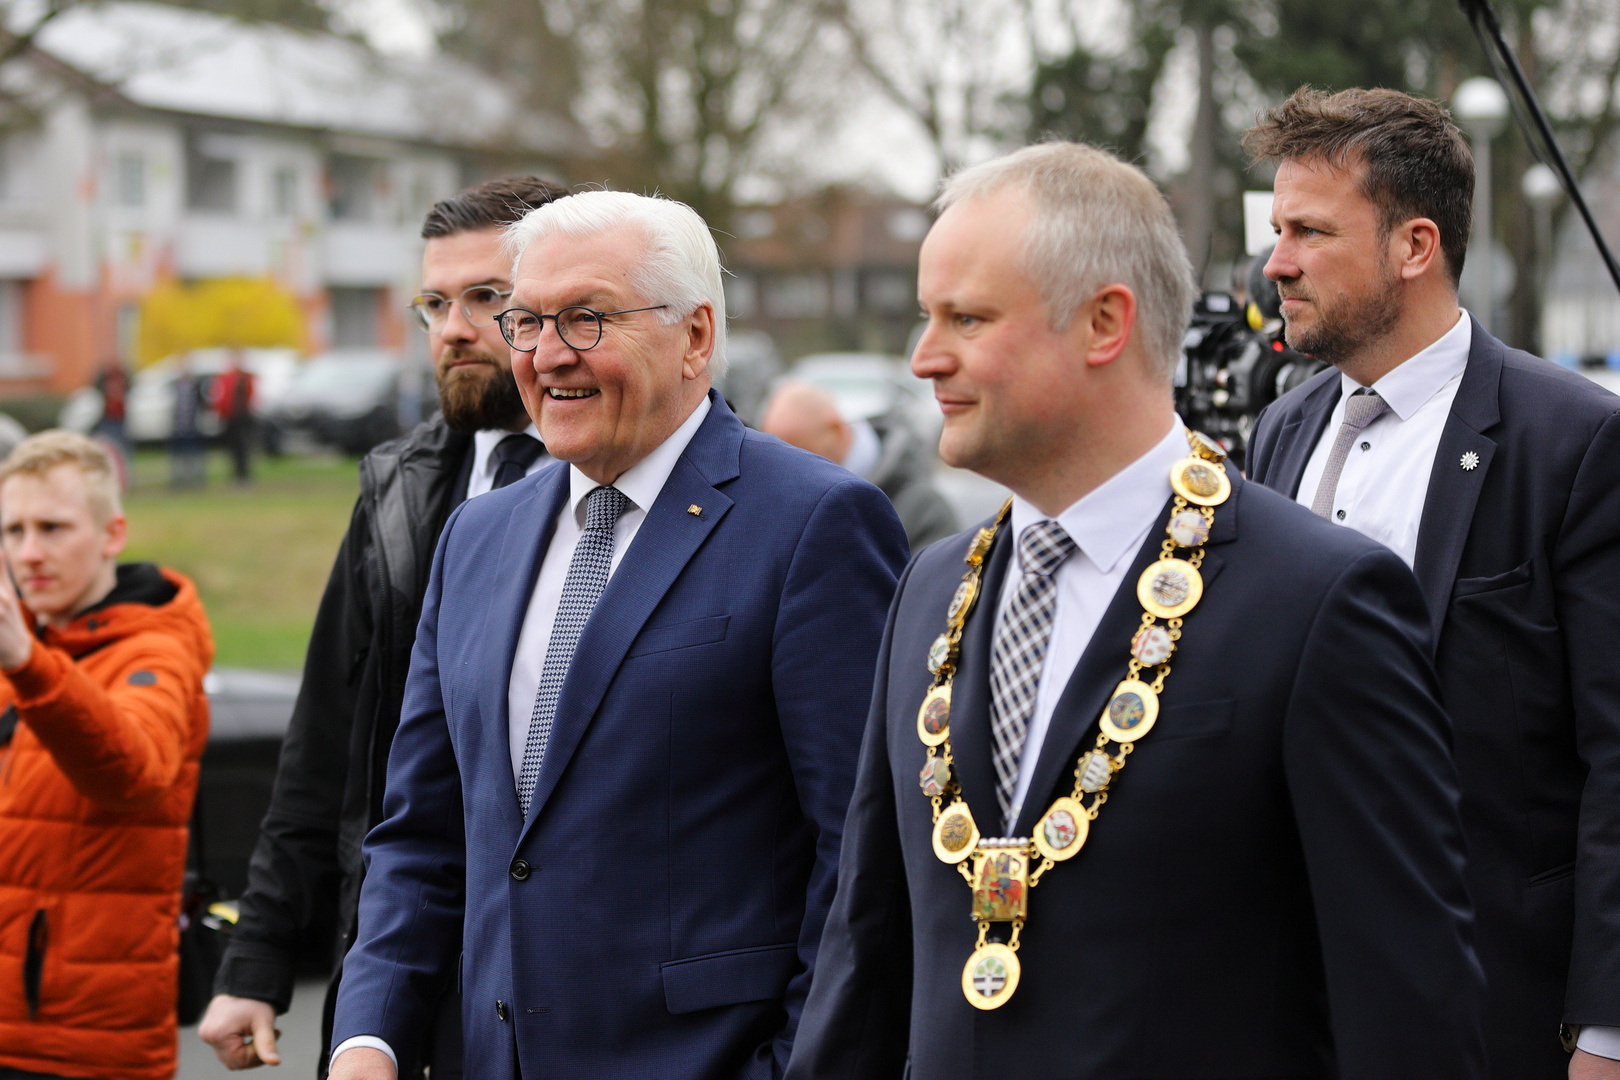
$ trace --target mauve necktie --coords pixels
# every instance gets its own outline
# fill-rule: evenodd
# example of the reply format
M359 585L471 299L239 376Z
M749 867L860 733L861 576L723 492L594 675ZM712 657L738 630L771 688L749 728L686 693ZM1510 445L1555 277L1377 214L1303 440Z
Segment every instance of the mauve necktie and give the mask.
M1343 421L1332 446L1312 505L1313 512L1325 518L1331 517L1338 484L1352 444L1362 430L1390 408L1388 403L1372 389L1363 388L1356 391L1347 399Z
M502 488L523 478L532 464L544 451L544 445L532 436L522 432L507 435L495 446L492 455L497 464L494 474L492 489Z
M613 550L615 524L631 501L618 490L609 486L598 486L587 495L586 524L571 559L556 614L533 709L518 781L519 806L526 818L555 716L561 688L583 629L608 580Z
M993 638L990 678L993 761L997 777L997 798L1004 820L1009 816L1016 787L1029 721L1034 712L1043 662L1052 631L1056 606L1057 585L1054 574L1078 546L1055 520L1045 520L1025 528L1018 539L1018 560L1022 574L1013 598L999 622Z

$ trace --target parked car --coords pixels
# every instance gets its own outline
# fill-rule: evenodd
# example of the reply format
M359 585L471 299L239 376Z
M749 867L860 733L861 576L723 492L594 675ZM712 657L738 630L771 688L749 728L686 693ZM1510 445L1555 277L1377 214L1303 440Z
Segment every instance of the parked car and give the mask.
M404 363L396 352L378 349L340 349L312 357L297 368L274 408L267 412L268 419L281 433L304 432L320 442L357 457L378 444L400 434L422 417L423 402L432 402L431 373L425 366Z
M869 419L898 409L926 441L937 442L943 419L934 400L931 384L912 375L906 360L885 354L848 352L813 354L800 359L790 369L786 377L815 384L832 396L845 419Z
M157 361L134 373L126 407L126 434L136 444L165 442L171 436L174 406L174 383L179 373L179 356L175 355ZM248 348L241 350L245 367L256 378L255 411L262 416L272 410L289 384L298 365L298 351L288 348ZM232 350L225 348L194 349L187 354L193 374L208 381L228 369ZM201 411L198 418L199 431L206 437L216 437L223 428L219 418L209 406ZM99 395L91 387L78 393L94 395L97 406L92 424L99 418ZM204 393L204 401L211 400L211 395Z

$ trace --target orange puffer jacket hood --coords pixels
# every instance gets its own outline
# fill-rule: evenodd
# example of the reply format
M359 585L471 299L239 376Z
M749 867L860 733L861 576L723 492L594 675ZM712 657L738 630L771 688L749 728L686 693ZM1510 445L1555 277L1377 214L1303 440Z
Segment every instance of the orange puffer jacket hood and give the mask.
M145 564L119 566L119 583L108 599L62 629L43 630L26 665L0 680L0 826L0 1065L33 1072L109 1080L167 1080L177 1069L178 918L190 811L208 730L208 708L202 685L214 653L211 632L194 586L181 575Z

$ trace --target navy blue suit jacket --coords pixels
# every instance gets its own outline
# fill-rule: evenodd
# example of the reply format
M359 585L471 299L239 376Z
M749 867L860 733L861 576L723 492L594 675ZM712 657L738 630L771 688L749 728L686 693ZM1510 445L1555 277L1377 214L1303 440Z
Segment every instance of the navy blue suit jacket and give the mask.
M771 1077L785 1066L834 888L836 861L885 612L907 552L895 512L878 489L821 459L746 429L715 394L711 411L682 456L610 581L578 642L526 822L519 811L508 744L508 685L515 645L543 556L570 484L563 464L460 506L439 542L416 642L400 728L391 749L383 821L368 837L357 941L344 964L333 1042L369 1033L408 1053L428 1023L434 995L460 954L467 1075L479 1079Z
M1558 1040L1559 1022L1620 1027L1620 682L1613 653L1620 630L1620 400L1582 376L1505 345L1474 324L1470 355L1436 454L1420 522L1414 570L1427 598L1444 698L1453 723L1470 885L1478 919L1478 949L1488 980L1485 1029L1494 1080L1553 1080L1566 1076L1568 1059ZM1257 422L1248 453L1252 478L1292 497L1340 394L1340 372L1330 368L1268 407Z
M1418 1080L1480 1080L1480 971L1472 953L1454 777L1421 596L1409 570L1385 547L1317 518L1262 487L1236 480L1231 498L1219 507L1201 568L1206 591L1185 622L1154 730L1136 745L1078 856L1051 869L1031 892L1019 953L1023 977L1011 1001L987 1013L964 1000L960 975L976 940L968 885L932 852L930 803L918 788L917 710L931 680L924 660L960 579L971 532L921 552L901 580L883 646L834 900L788 1080ZM1094 744L1099 714L1127 667L1129 642L1142 617L1135 584L1165 538L1160 525L1139 550L1055 707L1015 834L1027 837L1054 797L1070 793L1077 754ZM988 673L996 605L1015 543L1004 528L989 555L981 597L965 626L951 709L953 752L964 795L979 822L996 820Z

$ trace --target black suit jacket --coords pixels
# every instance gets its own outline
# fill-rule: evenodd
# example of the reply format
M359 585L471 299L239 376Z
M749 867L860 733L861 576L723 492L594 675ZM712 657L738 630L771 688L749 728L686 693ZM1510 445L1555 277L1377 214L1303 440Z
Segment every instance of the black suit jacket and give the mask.
M929 681L924 655L943 624L971 533L931 546L909 567L889 617L840 865L839 885L788 1075L795 1080L880 1078L1022 1080L1166 1080L1335 1077L1344 1080L1471 1080L1483 1075L1477 1026L1482 977L1472 954L1453 775L1422 598L1408 569L1388 550L1241 480L1217 515L1203 565L1204 599L1188 617L1154 730L1137 745L1078 857L1051 870L1030 895L1019 990L1000 1010L979 1013L965 1001L959 982L975 938L966 883L931 851L931 811L916 779L924 758L914 720ZM1053 797L1069 792L1076 755L1094 741L1102 705L1126 670L1129 640L1141 617L1134 585L1164 538L1157 526L1130 567L1056 707L1017 832L1026 836ZM980 822L996 819L987 680L996 599L1014 542L1005 529L992 550L982 596L963 633L961 668L954 685L953 746L966 797Z
M1453 726L1471 890L1478 920L1477 947L1489 981L1485 1029L1493 1078L1504 1080L1563 1077L1568 1063L1558 1041L1559 1022L1620 1026L1620 674L1613 657L1620 628L1620 399L1577 374L1502 344L1474 323L1470 356L1436 455L1420 526L1414 569L1427 598L1437 641L1436 663ZM1330 368L1275 403L1260 416L1248 451L1252 478L1292 497L1340 392L1339 371ZM1477 455L1477 468L1463 468L1466 453Z

